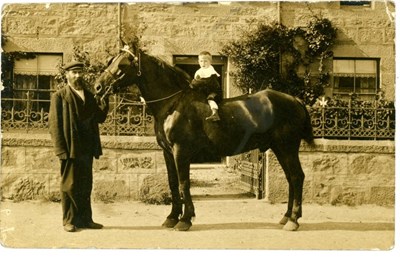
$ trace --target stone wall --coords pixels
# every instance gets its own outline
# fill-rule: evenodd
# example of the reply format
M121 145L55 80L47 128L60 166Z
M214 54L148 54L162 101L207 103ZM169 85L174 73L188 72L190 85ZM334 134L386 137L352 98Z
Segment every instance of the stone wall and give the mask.
M395 158L393 141L357 141L327 140L317 139L315 150L303 145L301 149L300 158L305 175L304 194L304 202L327 204L346 204L350 205L369 204L394 205L395 177ZM33 137L26 135L6 133L2 137L0 182L1 198L19 200L44 198L50 200L59 200L59 186L60 180L58 159L54 155L50 138L48 134L38 134ZM138 200L140 187L144 178L151 174L166 173L166 168L162 152L158 146L154 137L110 137L102 136L104 155L94 162L94 187L92 196L95 201L105 201ZM271 202L287 202L287 190L288 186L284 174L273 153L267 151L266 199Z
M333 50L335 57L361 57L380 58L380 84L388 99L394 100L395 64L395 24L387 14L384 1L372 1L372 7L358 7L340 6L340 1L309 1L305 2L273 1L245 2L175 3L133 3L127 4L103 3L3 4L2 27L2 35L8 37L3 50L47 53L64 53L64 61L69 61L74 46L78 46L100 61L105 62L108 55L118 52L119 37L128 39L138 31L149 53L172 63L173 55L196 55L204 49L217 54L228 41L238 39L244 30L251 28L251 21L255 19L268 23L279 22L289 27L305 26L315 17L329 18L338 30L338 38ZM228 87L228 96L233 96L238 93ZM394 12L394 6L388 2L388 10ZM226 75L230 87L229 76L230 63ZM328 96L331 89L326 88Z
M52 143L48 134L35 134L35 137L23 134L9 134L3 134L1 152L1 198L17 200L38 199L44 198L51 200L59 200L60 169L59 162L53 151ZM139 190L142 181L147 175L158 173L167 173L162 153L154 137L110 137L102 136L103 154L99 159L94 161L93 173L94 177L94 187L92 195L94 200L100 200L105 202L117 200L138 200Z
M392 141L360 141L330 140L316 139L317 146L314 150L304 145L301 150L300 159L305 175L304 189L303 193L304 197L303 202L356 205L365 204L394 205L395 195L395 143ZM287 193L288 185L283 172L273 152L267 151L267 169L268 171L266 176L267 194L266 198L272 202L287 202Z

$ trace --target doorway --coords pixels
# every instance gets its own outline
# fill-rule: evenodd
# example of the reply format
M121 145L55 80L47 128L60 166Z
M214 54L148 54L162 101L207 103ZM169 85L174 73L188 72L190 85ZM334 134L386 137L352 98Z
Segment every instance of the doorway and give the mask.
M174 55L173 58L173 64L183 70L189 74L192 79L195 73L199 68L198 59L198 55ZM212 56L212 64L217 72L220 74L219 80L222 90L222 96L226 98L226 78L227 58L223 56ZM195 158L191 163L218 163L225 162L211 149L203 149Z

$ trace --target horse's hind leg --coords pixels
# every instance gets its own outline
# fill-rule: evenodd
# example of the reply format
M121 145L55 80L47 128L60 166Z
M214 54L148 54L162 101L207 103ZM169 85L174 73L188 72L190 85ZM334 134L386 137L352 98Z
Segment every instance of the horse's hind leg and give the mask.
M175 166L175 162L172 154L166 151L164 151L164 158L166 163L168 174L168 178L172 199L172 208L171 212L167 217L165 221L162 225L163 226L169 228L173 228L179 221L179 217L182 213L182 202L180 198L179 189L179 183L177 171Z
M298 147L288 148L286 144L285 146L281 147L274 148L273 150L276 156L284 171L289 185L288 208L285 214L280 223L285 225L283 229L293 231L298 229L299 225L298 220L302 215L302 197L304 177L304 173L301 166L298 154Z

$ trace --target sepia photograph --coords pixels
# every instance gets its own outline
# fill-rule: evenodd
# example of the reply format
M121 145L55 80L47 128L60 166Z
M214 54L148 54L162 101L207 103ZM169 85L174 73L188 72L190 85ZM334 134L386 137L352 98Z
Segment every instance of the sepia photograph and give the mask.
M51 250L52 254L99 255L101 250L114 250L106 254L190 255L219 254L232 256L290 254L318 255L359 254L375 256L398 254L395 212L396 202L395 114L396 96L396 16L394 0L353 1L318 0L303 1L270 1L70 1L39 2L5 1L1 6L1 80L0 255L7 256L38 250Z

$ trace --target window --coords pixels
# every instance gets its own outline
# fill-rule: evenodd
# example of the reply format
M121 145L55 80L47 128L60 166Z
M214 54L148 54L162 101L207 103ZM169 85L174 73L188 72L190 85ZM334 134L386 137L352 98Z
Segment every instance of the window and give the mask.
M371 1L340 1L340 5L343 6L359 6L370 7L371 5Z
M55 76L58 72L57 66L62 63L62 54L34 54L29 58L20 58L15 60L13 70L12 96L14 100L13 108L26 108L28 104L32 111L38 111L43 110L47 112L49 108L50 92L56 88Z
M333 61L334 94L351 94L353 93L361 95L375 95L379 88L379 69L378 71L379 63L379 59L345 59L335 58Z

